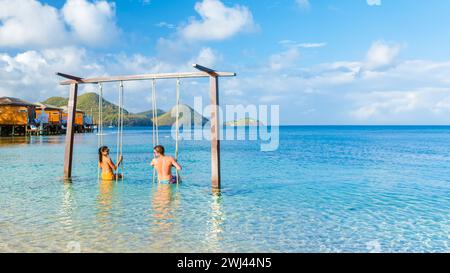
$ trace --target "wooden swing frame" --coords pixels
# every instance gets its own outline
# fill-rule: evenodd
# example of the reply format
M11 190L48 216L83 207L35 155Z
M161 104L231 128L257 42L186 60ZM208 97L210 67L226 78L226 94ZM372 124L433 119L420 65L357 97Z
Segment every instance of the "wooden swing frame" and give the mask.
M140 75L117 76L90 78L83 78L61 73L55 73L67 80L60 82L60 85L70 85L70 92L68 104L68 111L67 128L65 144L64 171L64 179L70 181L72 176L73 149L74 143L74 124L77 105L77 100L78 86L81 84L96 84L110 82L140 81L145 80L170 79L195 78L210 78L210 102L213 107L211 107L211 117L210 121L211 127L211 177L213 190L221 190L220 155L220 147L219 130L221 126L219 122L219 77L235 77L237 73L229 72L219 72L209 68L193 63L193 67L200 71L194 72L170 73L144 74Z

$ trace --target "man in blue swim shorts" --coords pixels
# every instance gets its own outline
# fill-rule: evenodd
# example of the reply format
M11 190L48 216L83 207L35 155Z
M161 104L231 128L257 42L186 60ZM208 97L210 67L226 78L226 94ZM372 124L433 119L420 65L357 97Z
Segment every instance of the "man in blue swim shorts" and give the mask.
M173 157L165 155L165 151L164 146L158 145L154 147L154 154L155 158L152 160L151 165L156 169L158 176L158 180L160 184L177 184L177 177L172 175L172 168L175 167L180 172L182 168Z

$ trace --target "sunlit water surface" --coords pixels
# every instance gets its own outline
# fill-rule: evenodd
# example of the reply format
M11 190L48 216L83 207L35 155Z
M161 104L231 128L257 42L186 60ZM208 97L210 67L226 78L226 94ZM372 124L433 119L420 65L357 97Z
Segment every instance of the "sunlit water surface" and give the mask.
M73 184L62 182L64 136L0 139L0 252L68 252L72 251L93 252L375 252L450 252L450 127L281 127L280 132L280 149L275 152L260 152L260 142L242 141L223 141L222 146L222 178L224 188L220 197L210 194L210 147L208 141L182 141L180 152L180 161L184 167L182 174L184 182L181 186L160 186L152 184L150 163L151 157L151 131L147 129L126 129L124 142L125 172L126 180L118 183L98 182L97 177L97 138L95 134L76 135ZM163 131L161 138L169 153L173 153L174 144L169 131ZM104 139L115 155L116 134L112 129Z

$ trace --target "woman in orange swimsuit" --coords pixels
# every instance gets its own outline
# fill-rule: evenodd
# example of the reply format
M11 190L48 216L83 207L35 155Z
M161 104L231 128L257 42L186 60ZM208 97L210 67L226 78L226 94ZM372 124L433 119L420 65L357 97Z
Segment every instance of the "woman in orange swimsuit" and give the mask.
M115 180L117 175L120 179L120 175L113 174L116 169L117 170L121 163L123 159L121 155L120 157L117 164L115 165L109 156L109 148L106 146L102 146L99 150L99 166L102 170L102 180Z

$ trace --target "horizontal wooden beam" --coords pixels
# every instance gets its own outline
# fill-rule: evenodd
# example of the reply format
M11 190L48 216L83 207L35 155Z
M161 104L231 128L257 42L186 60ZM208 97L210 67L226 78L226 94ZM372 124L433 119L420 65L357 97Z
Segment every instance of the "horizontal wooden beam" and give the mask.
M141 75L115 76L106 77L88 78L81 78L61 73L56 74L60 76L69 79L64 81L60 82L61 85L68 85L76 83L79 84L93 84L109 82L130 81L150 80L157 79L170 79L193 78L207 78L211 76L211 73L201 71L199 72L193 72L171 73L143 74ZM236 76L236 73L230 72L213 72L219 77L232 77Z

